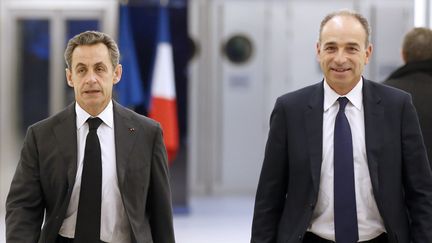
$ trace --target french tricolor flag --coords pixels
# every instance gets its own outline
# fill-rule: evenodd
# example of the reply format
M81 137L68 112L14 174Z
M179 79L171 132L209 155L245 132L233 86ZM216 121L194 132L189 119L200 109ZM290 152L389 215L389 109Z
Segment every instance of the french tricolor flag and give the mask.
M174 73L173 54L172 47L170 41L168 9L164 6L161 6L159 10L158 40L152 77L151 98L149 110L149 117L159 122L162 127L164 135L164 142L167 150L169 163L171 164L175 158L179 147L178 122L176 102L176 97Z

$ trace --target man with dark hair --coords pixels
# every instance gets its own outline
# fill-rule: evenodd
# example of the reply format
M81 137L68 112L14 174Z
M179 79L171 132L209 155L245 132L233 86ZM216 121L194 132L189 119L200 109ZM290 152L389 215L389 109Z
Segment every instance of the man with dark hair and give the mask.
M414 105L418 113L423 136L428 155L429 162L432 163L432 85L432 30L428 28L414 28L406 34L403 42L402 51L402 58L405 64L392 73L384 83L411 93Z
M372 53L372 46L369 42L369 26L367 20L359 14L348 10L342 10L326 16L322 22L316 47L318 59L325 79L318 83L284 95L278 98L270 119L270 129L262 168L256 195L251 243L328 243L332 242L343 243L415 243L432 242L432 173L426 155L418 119L408 93L368 80L362 76L364 66L368 63Z
M116 43L111 37L101 32L87 31L73 37L68 43L65 53L67 84L74 89L76 101L57 114L33 125L28 128L20 158L6 202L6 243L32 242L47 243L89 243L104 242L127 243L174 243L171 200L166 153L159 124L124 107L112 100L112 90L114 85L120 81L123 67L119 63L120 54Z

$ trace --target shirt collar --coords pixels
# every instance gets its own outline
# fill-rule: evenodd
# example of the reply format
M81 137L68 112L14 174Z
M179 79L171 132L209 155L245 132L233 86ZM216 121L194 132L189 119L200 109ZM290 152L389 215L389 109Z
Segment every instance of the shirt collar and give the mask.
M113 116L113 107L112 100L110 100L108 104L104 110L96 117L99 117L108 127L112 128L114 127ZM77 121L76 123L78 131L86 122L88 118L93 117L88 113L76 102L75 109L77 117Z
M356 85L348 94L347 94L343 96L348 98L348 99L353 105L355 107L359 110L363 110L363 97L362 92L363 82L363 78L361 78L359 82ZM342 95L337 94L328 84L325 80L324 82L324 111L327 111L337 100Z

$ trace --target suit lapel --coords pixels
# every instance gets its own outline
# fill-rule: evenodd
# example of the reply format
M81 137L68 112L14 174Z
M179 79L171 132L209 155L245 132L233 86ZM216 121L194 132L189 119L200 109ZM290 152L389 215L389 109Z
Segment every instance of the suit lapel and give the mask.
M366 150L367 158L372 185L376 194L379 190L379 180L378 167L379 155L381 150L382 142L383 144L382 137L383 139L382 133L384 130L384 111L383 107L381 103L381 97L373 90L374 83L365 79L364 78L363 93L364 114L365 118L365 134Z
M116 153L117 173L119 182L119 186L123 185L125 178L126 170L129 157L138 135L138 129L139 128L135 127L134 123L123 107L122 107L117 103L113 100L114 114L115 142L116 149Z
M322 82L314 86L314 90L305 112L305 119L307 138L306 136L309 151L311 167L311 174L315 191L318 192L319 190L320 177L322 160L322 144L323 110L323 82Z
M67 174L68 184L71 192L71 190L74 184L77 168L77 134L76 123L75 102L66 108L59 117L59 121L53 128L54 133L56 138L59 149L64 159L64 165L67 169Z

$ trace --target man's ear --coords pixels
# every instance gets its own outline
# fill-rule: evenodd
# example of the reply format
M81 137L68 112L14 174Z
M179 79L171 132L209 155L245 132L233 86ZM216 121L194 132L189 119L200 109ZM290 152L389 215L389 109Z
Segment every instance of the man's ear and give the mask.
M368 64L370 59L372 55L373 49L373 45L371 44L370 43L367 47L365 52L366 52L365 66L367 64Z
M404 63L406 64L407 62L407 60L405 52L402 50L401 51L401 57Z
M319 57L321 49L320 51L320 42L317 42L316 45L316 57L317 61L320 61Z
M66 78L68 86L73 87L74 87L72 80L72 71L71 73L70 69L66 68L65 70L66 74Z
M120 64L118 64L115 69L114 72L114 77L115 75L113 82L115 84L116 84L121 80L122 72L122 65Z

